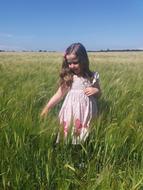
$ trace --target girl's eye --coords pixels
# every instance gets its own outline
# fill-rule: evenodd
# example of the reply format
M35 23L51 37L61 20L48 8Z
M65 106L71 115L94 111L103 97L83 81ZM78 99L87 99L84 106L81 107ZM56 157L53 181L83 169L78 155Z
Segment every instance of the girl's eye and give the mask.
M74 64L75 65L79 64L79 62L77 61L67 61L68 65Z

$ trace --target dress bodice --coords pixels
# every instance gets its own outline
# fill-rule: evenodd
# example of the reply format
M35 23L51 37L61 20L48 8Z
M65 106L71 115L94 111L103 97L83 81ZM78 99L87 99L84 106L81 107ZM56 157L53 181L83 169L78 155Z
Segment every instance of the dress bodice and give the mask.
M87 78L79 77L76 75L73 76L73 81L72 85L71 90L83 90L87 87L91 86L92 84L91 83Z

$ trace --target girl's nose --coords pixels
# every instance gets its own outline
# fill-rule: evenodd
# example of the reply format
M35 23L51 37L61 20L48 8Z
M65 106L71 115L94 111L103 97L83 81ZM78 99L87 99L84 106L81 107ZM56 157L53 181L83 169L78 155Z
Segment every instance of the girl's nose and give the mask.
M70 68L74 68L74 64L72 62L69 66Z
M74 66L74 64L72 62L70 66L73 68Z

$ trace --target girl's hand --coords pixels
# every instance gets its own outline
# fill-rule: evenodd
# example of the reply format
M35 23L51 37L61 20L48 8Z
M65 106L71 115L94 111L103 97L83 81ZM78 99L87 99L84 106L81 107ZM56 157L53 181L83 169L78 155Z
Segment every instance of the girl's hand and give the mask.
M90 96L98 94L99 90L98 88L94 87L87 87L84 91L84 93L88 96Z
M49 110L46 106L42 111L40 115L42 117L44 117L48 114Z

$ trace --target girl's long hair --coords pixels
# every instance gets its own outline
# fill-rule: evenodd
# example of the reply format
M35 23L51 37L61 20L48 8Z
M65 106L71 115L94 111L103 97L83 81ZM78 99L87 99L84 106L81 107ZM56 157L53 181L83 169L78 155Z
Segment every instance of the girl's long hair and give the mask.
M78 60L81 72L80 73L80 74L82 77L91 79L93 75L94 74L90 71L89 66L89 61L86 49L85 48L81 43L74 43L70 45L66 50L64 56L62 67L60 75L60 85L67 85L65 86L71 87L73 80L73 73L69 68L68 63L66 59L66 56L72 54L74 54Z

